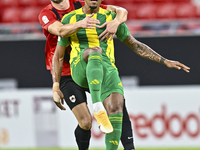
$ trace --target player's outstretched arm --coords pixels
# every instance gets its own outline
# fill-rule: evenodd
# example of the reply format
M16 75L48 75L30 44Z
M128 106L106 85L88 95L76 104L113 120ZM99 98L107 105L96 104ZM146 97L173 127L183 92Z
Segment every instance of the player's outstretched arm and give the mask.
M64 96L62 92L61 93L59 85L62 71L62 70L64 58L65 50L67 48L59 45L57 45L53 58L52 63L52 72L53 88L52 86L53 94L53 99L56 105L62 110L66 110L66 108L61 104L64 104Z
M82 28L91 29L95 29L95 24L100 24L99 20L93 18L91 17L95 14L91 14L91 15L84 18L84 19L72 24L68 24L62 25L59 31L60 34L58 34L62 37L68 37L72 34L78 31Z
M101 41L105 40L106 41L110 38L111 41L114 37L117 31L119 25L122 23L126 22L127 18L128 12L127 10L121 7L110 5L108 5L107 8L107 10L110 10L116 13L116 16L114 20L112 21L105 22L103 25L97 27L103 28L105 25L106 27L105 31L100 34L98 38L102 40Z
M183 64L177 61L174 61L166 59L157 53L149 47L146 45L138 41L130 34L123 42L132 49L135 53L144 58L157 62L161 64L163 64L170 68L174 68L179 70L182 69L187 72L189 73L190 69L190 68Z

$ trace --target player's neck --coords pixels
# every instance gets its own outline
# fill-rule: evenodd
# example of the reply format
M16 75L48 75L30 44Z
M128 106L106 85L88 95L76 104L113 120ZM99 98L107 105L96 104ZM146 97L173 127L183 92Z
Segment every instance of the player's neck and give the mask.
M67 10L70 6L69 0L64 0L59 4L58 4L51 2L52 6L57 9L60 10Z
M93 9L92 10L89 6L88 8L86 4L83 8L83 13L86 14L98 13L99 12L99 8Z

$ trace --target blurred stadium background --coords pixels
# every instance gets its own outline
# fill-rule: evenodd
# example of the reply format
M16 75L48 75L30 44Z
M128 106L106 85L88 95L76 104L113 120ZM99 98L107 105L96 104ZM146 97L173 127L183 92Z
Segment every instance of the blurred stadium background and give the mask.
M164 66L141 58L137 56L122 43L115 38L116 56L116 64L119 70L125 91L126 101L131 120L133 125L135 145L137 150L155 150L157 149L162 150L166 149L175 150L200 150L200 71L199 67L200 63L200 0L104 0L103 4L111 4L121 6L129 10L128 19L126 23L129 28L131 33L135 38L153 48L156 52L169 59L177 60L191 67L191 72L188 74L181 70L169 69ZM0 0L0 67L0 149L4 150L23 150L33 149L50 150L72 150L76 148L76 145L73 133L77 123L70 110L68 109L64 112L57 109L52 101L52 95L51 88L52 82L50 73L46 70L44 56L45 38L37 18L41 9L50 3L50 0ZM92 129L91 150L99 150L104 148L104 135L99 132L95 120ZM92 112L90 96L88 96L89 108Z

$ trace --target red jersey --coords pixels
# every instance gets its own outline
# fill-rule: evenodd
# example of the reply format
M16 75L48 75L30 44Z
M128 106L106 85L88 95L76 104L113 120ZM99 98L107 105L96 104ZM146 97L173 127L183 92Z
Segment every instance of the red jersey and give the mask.
M52 61L54 53L56 48L57 42L57 36L52 34L48 32L48 26L55 22L56 21L60 21L63 16L73 10L78 9L74 7L80 7L84 6L85 2L80 0L81 1L73 0L69 0L70 6L67 10L58 10L56 9L50 4L43 9L40 13L38 18L41 25L43 29L43 32L46 37L45 54L46 68L52 72ZM71 75L69 62L64 61L63 65L62 74L61 74L62 76ZM108 6L102 5L101 6L102 8L106 9L107 7ZM67 47L67 49L70 49L70 47Z

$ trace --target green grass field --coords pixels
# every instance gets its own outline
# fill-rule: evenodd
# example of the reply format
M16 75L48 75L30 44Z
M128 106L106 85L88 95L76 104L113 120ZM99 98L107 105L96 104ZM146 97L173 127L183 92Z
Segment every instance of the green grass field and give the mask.
M183 147L185 148L136 148L136 150L200 150L200 146L199 148L187 147L188 148ZM70 148L37 148L35 149L29 148L21 149L23 148L17 149L8 149L0 148L0 150L76 150L78 149ZM102 148L90 148L92 149L88 149L91 150L106 150ZM117 149L120 150L124 150L122 149Z

